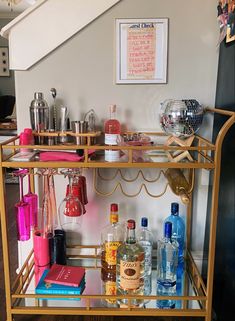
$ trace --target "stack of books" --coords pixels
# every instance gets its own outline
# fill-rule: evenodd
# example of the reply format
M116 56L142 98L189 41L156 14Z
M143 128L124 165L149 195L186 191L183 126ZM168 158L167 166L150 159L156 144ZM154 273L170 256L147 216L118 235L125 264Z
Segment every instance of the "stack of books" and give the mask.
M68 297L67 299L76 300L80 300L80 298L69 298L70 295L81 295L85 288L85 269L82 267L53 264L51 269L45 270L39 282L36 287L35 292L36 294L51 295L67 295ZM56 300L62 299L66 298L56 298ZM48 300L53 298L44 298Z

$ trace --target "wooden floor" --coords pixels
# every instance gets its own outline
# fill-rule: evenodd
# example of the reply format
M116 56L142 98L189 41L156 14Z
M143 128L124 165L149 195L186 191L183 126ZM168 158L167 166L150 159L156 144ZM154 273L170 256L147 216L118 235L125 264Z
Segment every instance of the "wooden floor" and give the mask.
M15 316L14 319L16 321L78 321L166 321L190 321L188 320L197 321L202 321L204 318L185 318L179 317L167 318L165 319L161 317L123 317L115 316L117 317L107 316L108 317L100 316L50 316L30 315L26 316L24 315L22 316ZM17 256L18 258L17 248L16 227L15 223L14 210L14 205L18 200L19 188L17 184L7 184L6 187L7 201L8 217L8 224L9 246L10 251L11 255L11 261L10 263L12 268L11 270L12 274L11 277L14 278L18 263ZM4 282L3 277L2 252L2 246L0 241L0 321L6 321L5 302ZM1 241L1 235L0 238Z

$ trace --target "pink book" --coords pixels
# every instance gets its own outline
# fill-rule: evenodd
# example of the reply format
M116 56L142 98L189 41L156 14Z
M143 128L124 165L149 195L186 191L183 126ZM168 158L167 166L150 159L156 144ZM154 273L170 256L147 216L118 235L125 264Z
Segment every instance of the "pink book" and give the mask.
M78 287L79 287L81 282L83 279L85 274L85 270L83 267L73 266L61 265L57 264L53 264L50 270L44 280L45 282L71 286Z

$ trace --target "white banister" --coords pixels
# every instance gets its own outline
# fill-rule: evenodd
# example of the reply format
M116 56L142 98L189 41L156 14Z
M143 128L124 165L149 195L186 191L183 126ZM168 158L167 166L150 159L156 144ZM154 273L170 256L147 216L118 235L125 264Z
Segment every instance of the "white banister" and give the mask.
M12 21L1 30L1 35L9 39L9 57L10 69L17 70L27 70L36 63L55 49L103 13L121 0L39 0L36 4L26 10L20 15Z

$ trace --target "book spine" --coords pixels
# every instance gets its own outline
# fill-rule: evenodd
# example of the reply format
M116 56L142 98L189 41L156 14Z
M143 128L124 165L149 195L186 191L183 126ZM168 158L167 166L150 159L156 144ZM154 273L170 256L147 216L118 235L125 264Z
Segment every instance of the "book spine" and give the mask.
M54 290L44 289L46 290L40 289L36 289L35 293L38 294L43 294L47 295L47 294L64 295L81 295L81 291L77 291L67 290L69 291L63 290Z
M75 291L73 290L62 290L54 289L56 290L50 289L36 289L35 292L37 294L52 294L61 295L59 294L64 295L81 295L84 289L85 289L85 285L82 289L80 287L80 289Z

